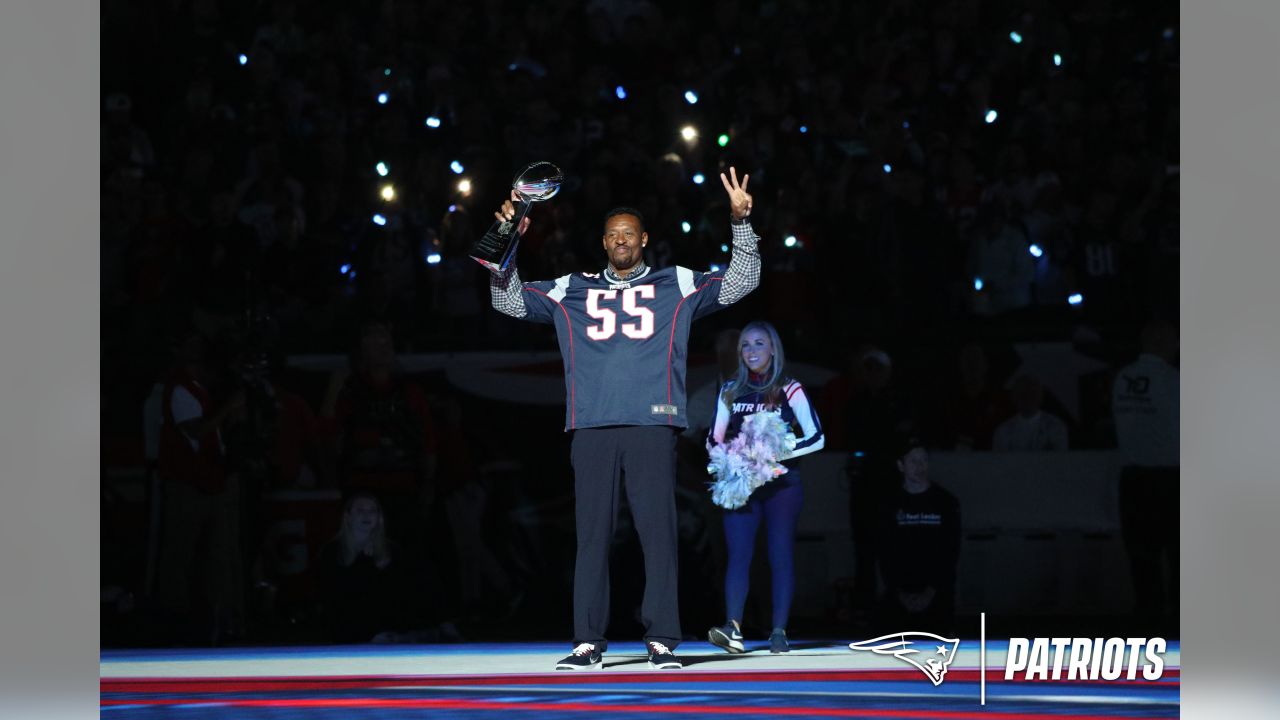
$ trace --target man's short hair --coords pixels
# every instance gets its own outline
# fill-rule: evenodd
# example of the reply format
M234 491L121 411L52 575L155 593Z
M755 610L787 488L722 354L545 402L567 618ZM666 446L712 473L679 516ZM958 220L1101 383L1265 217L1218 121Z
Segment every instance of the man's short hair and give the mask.
M901 460L909 453L918 448L927 450L926 446L921 437L913 433L902 433L896 438L895 459Z
M632 215L638 219L642 233L645 228L645 222L642 213L637 209L630 207L623 206L614 208L607 212L604 218L604 224L607 225L610 219L619 215Z

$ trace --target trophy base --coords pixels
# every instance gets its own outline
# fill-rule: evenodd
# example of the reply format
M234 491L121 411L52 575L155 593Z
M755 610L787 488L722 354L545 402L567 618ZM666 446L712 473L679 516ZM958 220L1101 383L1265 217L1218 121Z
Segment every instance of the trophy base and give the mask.
M492 232L486 234L472 249L470 257L492 272L497 273L504 272L511 264L514 259L519 239L519 234L511 234L504 236Z

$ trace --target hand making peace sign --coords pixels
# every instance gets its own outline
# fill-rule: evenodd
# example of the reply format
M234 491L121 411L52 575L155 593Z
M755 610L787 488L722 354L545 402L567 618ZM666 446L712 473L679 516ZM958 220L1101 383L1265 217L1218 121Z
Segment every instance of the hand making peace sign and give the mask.
M740 184L735 169L731 165L729 178L724 173L720 173L720 178L728 194L731 207L731 215L733 219L740 220L749 216L752 208L752 196L747 191L749 176L744 174Z

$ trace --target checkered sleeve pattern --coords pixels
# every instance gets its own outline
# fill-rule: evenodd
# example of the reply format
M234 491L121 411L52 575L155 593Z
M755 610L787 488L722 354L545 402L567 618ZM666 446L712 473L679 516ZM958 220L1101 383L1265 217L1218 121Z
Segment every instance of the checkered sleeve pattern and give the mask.
M731 223L732 243L732 254L721 285L718 301L721 305L730 305L744 297L760 284L761 261L758 245L760 239L749 223Z
M491 305L498 311L513 318L524 318L528 313L523 297L523 285L519 277L516 267L513 263L506 271L499 273L491 273L490 280Z

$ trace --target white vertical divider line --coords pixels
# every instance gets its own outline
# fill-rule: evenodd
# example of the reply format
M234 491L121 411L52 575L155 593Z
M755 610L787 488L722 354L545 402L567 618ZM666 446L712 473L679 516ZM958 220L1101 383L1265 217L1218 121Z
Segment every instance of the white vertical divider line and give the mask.
M985 707L986 693L986 654L985 611L980 614L980 704Z

